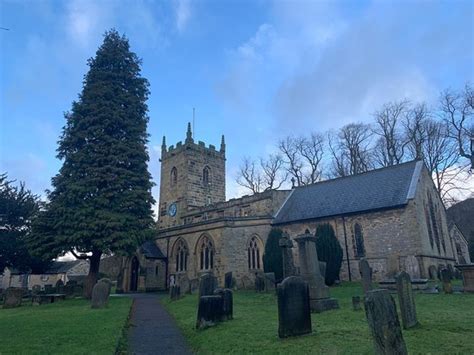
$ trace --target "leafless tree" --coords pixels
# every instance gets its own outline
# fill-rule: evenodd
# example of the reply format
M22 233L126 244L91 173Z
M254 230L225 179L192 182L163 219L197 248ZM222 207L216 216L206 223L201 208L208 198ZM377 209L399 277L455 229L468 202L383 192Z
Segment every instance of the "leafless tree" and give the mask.
M280 154L270 154L267 159L260 158L260 166L262 170L262 184L265 190L275 189L279 189L287 179L288 175L287 171L284 168L284 160Z
M244 157L238 171L237 176L236 183L250 190L253 194L258 193L262 190L262 177L260 172L258 166L256 166L255 161L248 157Z
M426 139L426 126L425 122L431 115L427 106L425 103L419 103L407 110L403 123L408 157L412 159L423 159L423 145Z
M474 92L472 88L469 84L466 84L463 92L459 93L451 90L447 90L442 93L440 100L440 106L442 117L450 125L450 137L455 140L457 146L458 154L470 161L471 170L474 170L474 122L473 118L474 114Z
M302 137L297 140L297 149L303 163L302 184L310 184L315 183L321 179L322 171L322 164L324 149L324 142L325 140L323 135L318 133L312 133L308 138Z
M371 160L371 130L369 125L360 123L352 123L342 127L336 134L329 134L329 150L332 157L332 166L333 170L332 175L336 177L359 174L368 170L374 166Z
M297 186L300 186L304 184L303 171L303 163L301 157L299 153L299 139L289 136L284 139L280 140L278 144L278 147L284 159L285 164L288 172L292 177L295 181Z
M405 115L409 106L409 102L405 100L403 101L397 101L388 103L383 106L381 110L374 112L375 124L373 130L374 133L379 137L374 148L374 157L379 165L384 167L399 164L404 160L406 141L402 131L402 119Z

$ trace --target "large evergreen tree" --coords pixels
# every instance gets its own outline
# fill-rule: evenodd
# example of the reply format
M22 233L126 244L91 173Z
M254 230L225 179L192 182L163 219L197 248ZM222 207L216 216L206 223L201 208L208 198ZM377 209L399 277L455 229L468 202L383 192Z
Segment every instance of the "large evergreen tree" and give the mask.
M333 285L336 280L339 279L339 273L341 268L343 256L343 251L335 234L333 227L329 224L325 223L318 226L316 230L316 247L319 261L323 261L326 262L326 274L325 281L327 285Z
M112 29L106 35L94 58L88 60L89 70L84 79L82 92L77 101L73 102L71 111L65 114L66 124L60 137L57 157L64 162L59 172L52 180L53 189L48 195L49 205L36 222L36 232L31 242L39 253L60 254L70 252L78 258L90 260L90 271L85 283L85 296L90 297L92 288L97 280L101 256L105 253L131 253L150 235L153 222L152 211L151 176L147 169L149 157L146 146L148 141L147 126L148 121L146 100L149 94L149 82L140 75L141 60L130 49L128 40Z
M265 249L263 257L264 271L267 272L274 272L276 280L282 280L283 276L283 266L282 253L281 249L279 245L279 241L282 236L282 230L277 228L272 228L269 234L265 245Z

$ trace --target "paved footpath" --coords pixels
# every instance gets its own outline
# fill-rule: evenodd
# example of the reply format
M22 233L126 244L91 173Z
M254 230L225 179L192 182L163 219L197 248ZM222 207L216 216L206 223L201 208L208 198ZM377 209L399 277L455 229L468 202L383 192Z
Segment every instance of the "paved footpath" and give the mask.
M192 354L192 353L181 332L178 328L174 320L159 302L157 294L142 293L129 295L134 298L134 301L128 335L130 353L135 354Z

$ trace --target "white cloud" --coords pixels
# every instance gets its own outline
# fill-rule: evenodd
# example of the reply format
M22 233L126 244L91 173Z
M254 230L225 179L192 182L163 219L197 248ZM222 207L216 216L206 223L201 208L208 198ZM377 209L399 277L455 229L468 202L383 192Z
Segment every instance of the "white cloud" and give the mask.
M69 33L73 40L83 47L88 47L95 36L96 36L99 24L104 21L103 17L104 13L98 3L85 0L75 0L69 2L67 8L67 28Z
M176 26L179 32L183 32L185 29L191 17L191 7L190 0L176 0Z

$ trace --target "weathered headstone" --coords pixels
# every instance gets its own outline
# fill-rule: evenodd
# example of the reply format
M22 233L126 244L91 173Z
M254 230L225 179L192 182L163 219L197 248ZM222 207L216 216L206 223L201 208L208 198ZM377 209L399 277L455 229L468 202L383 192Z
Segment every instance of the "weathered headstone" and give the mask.
M55 290L52 284L48 284L44 285L44 290L46 294L50 294L55 293Z
M265 290L265 280L263 275L259 273L258 272L255 276L255 291L258 292L264 292Z
M458 265L456 266L462 273L464 292L474 292L474 264L464 264L462 265Z
M437 270L436 266L432 265L430 267L429 265L428 271L429 275L429 279L434 280L437 278Z
M387 267L386 278L394 278L396 274L400 271L399 262L399 255L397 254L390 254L387 259L386 263Z
M360 296L352 296L352 301L353 309L354 311L358 311L362 309L361 306L361 300Z
M280 338L295 336L312 333L311 314L308 284L301 277L292 276L285 279L277 286L278 304L278 310L279 324L278 333Z
M22 302L23 292L24 292L22 288L15 288L11 287L6 289L4 296L4 301L3 308L15 308L21 306Z
M320 273L324 280L325 278L326 280L326 273L327 263L323 261L319 261L319 263Z
M243 275L241 279L241 288L244 289L251 289L254 284L254 282L252 286L252 282L250 278L247 275Z
M230 289L234 288L233 287L233 276L232 272L229 272L225 273L225 280L224 284L225 288Z
M197 279L191 279L190 282L190 293L193 294L197 291L199 290L199 279L195 278Z
M395 302L387 290L377 289L368 292L365 298L365 306L366 316L373 339L376 354L399 355L407 354L407 349L403 337L397 313Z
M41 286L39 285L33 285L32 288L32 295L35 295L40 293L41 291Z
M233 319L233 293L231 289L224 288L224 289L219 288L214 291L215 296L216 295L220 295L223 299L222 310L222 316L223 320L229 320Z
M108 278L101 278L101 279L97 281L99 282L103 282L103 283L107 284L107 285L109 289L109 294L110 294L112 286L112 281Z
M359 262L359 269L361 277L362 285L363 290L365 294L371 290L372 290L372 269L369 264L367 260L365 258L361 258Z
M293 259L293 254L292 250L293 246L293 243L287 233L283 233L283 235L279 241L279 245L281 248L282 252L283 274L284 278L291 276L293 276L297 274Z
M191 292L191 287L189 278L184 274L185 275L181 275L178 279L178 284L180 288L180 292L181 292L184 294L190 294Z
M67 284L64 287L64 293L66 296L66 297L70 298L74 296L74 287L76 286Z
M265 286L265 291L268 292L275 292L276 288L275 273L271 272L270 273L266 273L264 274Z
M405 262L405 271L409 274L411 279L418 279L421 277L419 263L417 259L414 255L410 255L406 257Z
M303 280L307 282L309 286L311 311L318 313L329 310L339 308L338 300L330 298L329 287L325 285L325 281L320 272L320 267L317 254L316 245L316 237L310 234L304 234L294 238L298 245L300 268L300 273Z
M211 295L215 294L214 293L214 291L217 287L217 278L212 275L213 274L207 273L200 277L199 284L199 297Z
M92 291L91 304L91 308L102 308L106 306L108 302L110 291L109 285L105 282L97 282L94 286Z
M443 291L447 294L452 294L453 292L451 281L451 277L450 276L451 274L449 270L450 269L444 268L441 271L441 279L443 286Z
M412 287L410 275L407 272L403 271L396 276L397 290L402 320L403 328L406 329L412 328L418 324L414 297Z
M223 305L224 299L219 295L215 295L209 296L203 296L199 298L198 310L196 328L201 329L209 327L214 325L223 320Z
M56 291L58 293L63 293L64 291L64 282L62 280L58 280L55 285Z
M177 300L179 299L181 295L180 286L175 284L176 285L171 285L169 289L170 298L172 301Z

